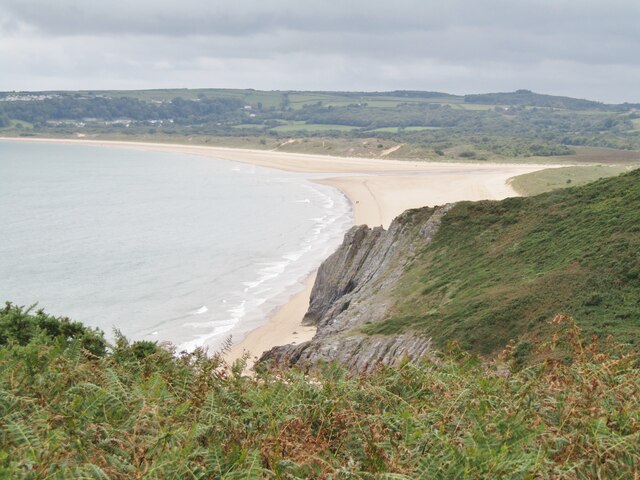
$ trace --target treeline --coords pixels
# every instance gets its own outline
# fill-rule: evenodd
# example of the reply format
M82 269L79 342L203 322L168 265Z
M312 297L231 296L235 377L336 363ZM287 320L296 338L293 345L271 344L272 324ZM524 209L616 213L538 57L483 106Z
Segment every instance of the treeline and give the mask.
M456 110L447 105L424 103L415 104L411 103L403 104L393 107L370 107L365 103L339 107L317 105L308 105L299 110L290 111L283 114L285 120L304 121L309 123L350 125L355 127L370 128L421 126L438 127L457 127L481 118L482 112Z
M86 97L79 97L72 95L62 95L37 101L6 101L0 103L0 117L24 121L38 125L44 125L48 121L97 119L107 121L126 119L141 121L164 120L173 120L180 123L196 123L211 120L229 121L241 119L242 100L230 98L203 98L196 100L187 100L176 98L169 102L154 103L128 97L112 98L98 96Z
M616 114L584 115L572 112L557 112L548 109L516 107L479 110L468 110L451 106L432 103L409 103L391 107L371 107L366 104L354 104L343 107L322 106L321 104L307 105L300 109L282 112L282 119L318 124L333 124L346 125L368 129L419 126L439 128L445 128L455 132L476 133L509 134L525 136L540 136L550 140L563 140L566 135L579 133L586 134L605 132L626 131L634 127L629 117ZM264 120L265 116L258 116L254 121L259 122Z
M591 146L630 149L640 149L640 133L636 121L640 115L630 104L610 105L572 98L537 94L526 90L509 93L467 95L464 99L438 92L399 91L383 92L308 92L309 103L293 102L293 95L305 96L294 92L277 93L280 102L273 102L274 92L241 91L230 97L228 92L211 90L188 99L177 96L172 99L122 97L108 92L54 92L27 100L0 101L0 129L11 128L18 136L45 133L59 135L72 134L77 129L96 134L170 134L228 136L257 136L266 134L276 137L299 136L337 138L379 137L402 143L434 143L433 148L439 149L454 140L463 144L472 143L481 149L501 155L554 155L570 153L573 146ZM305 129L304 124L319 125L337 125L336 129ZM326 104L317 98L330 93L332 97ZM278 129L279 126L290 126L301 125L300 131L293 128ZM423 127L419 133L408 127ZM390 132L378 129L398 129Z
M494 105L529 106L560 109L567 110L590 110L616 112L627 112L630 110L640 108L640 104L632 104L628 103L618 104L609 104L583 99L578 99L570 97L549 95L535 93L529 90L518 90L514 92L479 94L465 95L464 98L465 103L475 104Z
M514 92L496 93L465 95L463 100L467 103L478 104L503 105L515 105L532 106L573 110L596 110L611 109L608 106L600 102L561 96L548 95L535 93L529 90L518 90Z

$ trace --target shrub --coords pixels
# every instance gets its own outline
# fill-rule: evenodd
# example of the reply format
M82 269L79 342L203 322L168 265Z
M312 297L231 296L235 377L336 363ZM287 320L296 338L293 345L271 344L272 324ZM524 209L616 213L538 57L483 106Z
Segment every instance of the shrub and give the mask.
M560 315L553 322L554 333L539 345L522 343L502 360L484 361L453 346L449 353L438 355L434 361L380 368L369 376L353 376L335 364L324 365L312 378L294 369L277 371L264 368L254 378L240 375L242 362L230 367L219 355L207 356L201 351L177 355L145 342L130 343L121 336L111 354L100 357L83 356L78 341L64 342L34 335L24 346L12 341L0 345L0 478L363 478L633 478L640 467L640 373L637 355L622 355L614 343L601 350L598 340L584 345L575 322ZM508 361L526 350L538 362L511 372Z

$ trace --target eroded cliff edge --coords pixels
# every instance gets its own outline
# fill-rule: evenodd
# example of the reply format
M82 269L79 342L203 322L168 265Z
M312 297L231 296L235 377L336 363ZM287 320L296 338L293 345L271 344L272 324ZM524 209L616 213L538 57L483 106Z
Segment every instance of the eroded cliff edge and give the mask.
M427 354L431 348L431 339L417 334L407 333L396 335L368 335L361 332L363 325L383 320L393 303L391 293L399 277L418 251L429 243L439 228L442 218L454 204L448 204L441 207L408 210L396 218L386 231L380 227L371 229L364 225L352 227L346 234L342 244L321 266L311 293L310 305L302 323L317 326L317 333L310 341L297 345L282 345L264 353L260 361L270 360L282 365L296 365L306 369L323 362L337 360L351 370L365 372L372 370L378 364L395 364L406 359L415 360Z

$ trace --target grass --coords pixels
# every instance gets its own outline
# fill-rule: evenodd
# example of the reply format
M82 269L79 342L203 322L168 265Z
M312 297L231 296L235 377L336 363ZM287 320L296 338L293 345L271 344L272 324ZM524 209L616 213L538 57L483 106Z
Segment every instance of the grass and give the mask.
M308 124L304 122L291 122L287 125L283 125L269 129L269 130L281 133L296 132L318 132L341 131L350 131L355 129L356 127L344 125L328 124Z
M470 103L446 103L455 109L465 110L480 111L485 111L492 110L496 107L494 105L474 104Z
M253 130L251 129L264 130L265 128L266 127L262 124L239 124L233 126L234 129L245 130Z
M495 354L511 339L534 338L544 333L547 321L557 313L566 313L579 319L587 335L614 335L618 340L637 346L640 315L640 169L618 177L598 181L585 186L560 190L532 197L458 204L445 216L441 228L431 243L424 246L409 263L393 294L395 301L387 320L366 326L366 332L372 334L393 334L405 331L417 331L432 337L441 348L449 341L459 341L464 348L484 354ZM414 234L418 243L420 226L416 224Z
M510 185L521 195L527 196L534 195L571 186L580 186L600 179L619 175L633 168L625 166L578 166L574 167L553 168L522 175L509 179Z
M384 127L378 128L371 130L367 130L370 132L386 132L390 133L409 132L416 132L428 130L437 130L441 127L417 126L408 126L406 127Z
M596 344L584 346L572 320L562 317L555 318L553 338L542 344L505 350L502 360L486 363L455 349L431 361L394 368L383 368L366 377L351 376L335 365L324 366L313 379L297 372L263 369L253 378L241 376L242 363L228 367L218 355L207 357L201 352L178 354L149 342L129 342L120 336L107 352L84 349L81 336L67 336L58 328L65 321L11 306L0 310L0 478L94 479L169 478L209 479L292 479L296 478L339 479L489 478L502 479L556 478L635 478L640 467L640 374L637 356L602 353ZM526 367L520 360L525 349L540 360ZM31 332L28 337L18 335L24 327Z
M19 132L23 130L33 130L33 124L25 121L17 120L9 120L9 125L5 127L0 127L0 131L10 131L8 130Z
M598 164L623 165L636 163L640 163L640 151L614 149L610 148L588 147L573 147L575 154L552 157L530 157L528 161L537 163L542 161L549 162L559 163L588 164Z

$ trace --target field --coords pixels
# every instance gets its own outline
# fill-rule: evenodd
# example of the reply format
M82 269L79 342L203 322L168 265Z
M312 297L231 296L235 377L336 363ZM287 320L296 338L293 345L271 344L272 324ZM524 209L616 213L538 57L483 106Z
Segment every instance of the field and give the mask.
M0 127L0 131L4 130L7 131L23 131L33 129L33 125L32 123L20 120L9 120L9 125L5 127Z
M445 103L445 105L450 105L452 108L462 110L468 110L483 111L495 109L495 105L472 104L456 103Z
M634 167L608 165L610 166L595 165L593 166L577 166L549 169L518 176L510 179L510 185L520 194L526 196L534 195L571 186L579 186L604 178L615 176L628 171Z
M287 125L283 125L272 128L268 130L282 133L305 132L320 132L343 131L352 131L356 127L345 125L319 124L308 124L304 122L292 122Z
M608 148L586 147L574 147L575 154L567 156L566 157L569 161L577 163L584 163L605 164L618 165L628 163L633 163L640 162L640 151L621 150Z
M428 130L437 130L441 127L417 126L409 126L405 127L383 127L375 129L367 130L372 133L392 133L413 132L418 132Z

